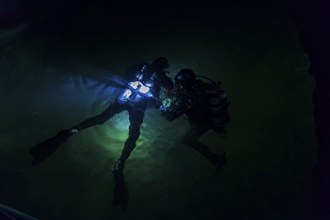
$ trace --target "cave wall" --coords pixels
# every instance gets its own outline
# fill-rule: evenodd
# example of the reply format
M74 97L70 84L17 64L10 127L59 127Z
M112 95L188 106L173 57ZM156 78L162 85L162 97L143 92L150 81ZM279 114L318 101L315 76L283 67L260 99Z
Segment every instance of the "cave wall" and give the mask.
M316 125L315 135L316 135L319 146L318 155L318 161L313 170L313 175L314 187L316 206L315 215L321 219L329 219L330 201L330 177L329 173L330 169L330 134L330 77L329 73L330 67L330 6L329 2L322 0L316 0L314 1L306 0L304 1L291 1L289 5L290 12L299 32L300 40L309 58L311 64L309 72L315 79L315 88L313 94L314 114Z

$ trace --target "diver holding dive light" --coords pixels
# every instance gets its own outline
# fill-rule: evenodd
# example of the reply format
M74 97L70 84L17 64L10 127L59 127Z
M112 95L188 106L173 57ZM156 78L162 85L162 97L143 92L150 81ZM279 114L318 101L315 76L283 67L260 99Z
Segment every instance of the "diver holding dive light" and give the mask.
M219 167L224 165L226 161L225 154L219 155L208 150L208 146L198 141L199 138L208 131L212 129L221 136L226 132L225 126L230 120L228 109L229 104L230 104L224 91L221 86L221 82L215 82L207 78L208 77L199 76L210 81L212 83L208 83L196 78L199 77L190 69L182 69L175 77L175 84L170 96L162 101L162 104L159 109L161 113L168 121L172 121L185 114L187 115L191 127L184 136L182 140L183 144L190 147L208 159L212 163L218 165Z
M125 143L120 158L115 163L113 167L113 171L121 171L124 169L124 165L129 156L136 146L136 142L140 135L140 128L143 121L146 109L150 107L155 108L159 108L163 99L165 99L166 93L172 89L173 83L167 75L165 69L169 67L168 60L164 57L157 57L151 64L145 63L137 64L132 66L127 69L125 76L128 82L127 86L117 100L113 103L100 114L87 119L76 125L68 129L63 130L57 133L55 137L48 139L31 148L29 152L33 157L31 164L36 165L49 156L59 147L59 145L65 142L73 135L84 129L88 128L92 126L99 125L104 123L115 115L123 111L128 111L130 125L129 126L128 138Z

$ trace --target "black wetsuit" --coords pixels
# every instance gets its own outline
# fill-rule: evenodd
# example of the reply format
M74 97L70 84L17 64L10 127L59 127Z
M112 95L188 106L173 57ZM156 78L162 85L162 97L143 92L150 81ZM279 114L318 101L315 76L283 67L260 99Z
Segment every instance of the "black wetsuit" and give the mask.
M199 80L196 80L192 86L188 89L174 89L173 96L181 103L171 112L164 112L162 113L170 122L184 114L187 114L191 127L183 136L182 142L207 158L211 163L218 163L222 162L222 157L208 150L208 146L198 141L199 138L209 130L213 129L220 134L224 132L224 127L229 121L228 104L229 104L223 90L219 91L214 91L214 87L210 84ZM210 103L211 98L215 98L220 96L217 106L211 106L215 103ZM211 110L217 109L216 114ZM218 120L215 125L214 120Z
M85 120L69 129L65 129L57 133L57 135L41 142L29 149L29 152L33 157L31 164L35 166L55 152L58 147L69 139L69 137L82 130L93 126L102 124L117 114L123 111L128 111L130 125L129 130L128 137L124 145L120 159L116 161L116 168L122 170L125 162L135 147L140 134L140 128L144 118L146 108L158 108L162 100L161 93L167 93L163 90L170 92L173 86L173 83L164 70L165 67L157 66L155 61L150 65L146 63L134 65L127 69L125 76L129 88L127 88L122 90L122 96L128 90L130 91L132 96L125 97L125 100L120 99L121 96L117 97L116 101L112 103L101 113ZM146 83L147 82L153 86L148 87L149 96L140 91L140 88L147 88ZM130 83L137 83L138 87L134 88Z
M140 129L144 119L145 111L148 107L155 107L157 108L160 104L162 102L154 98L149 98L145 97L136 103L129 101L125 103L121 103L117 100L101 113L100 114L90 118L83 121L77 125L72 127L71 129L76 129L79 131L90 127L95 125L99 125L104 123L115 115L123 111L128 111L129 119L130 124L129 127L128 137L125 143L119 160L123 163L127 160L131 153L134 149L137 141L140 135ZM143 68L147 68L148 71L144 71L144 78L149 78L151 74L156 73L156 76L153 81L153 89L154 97L159 97L160 89L170 90L173 86L173 83L163 70L154 70L148 69L148 63L143 63L134 65L133 65L127 69L125 76L128 80L132 80Z

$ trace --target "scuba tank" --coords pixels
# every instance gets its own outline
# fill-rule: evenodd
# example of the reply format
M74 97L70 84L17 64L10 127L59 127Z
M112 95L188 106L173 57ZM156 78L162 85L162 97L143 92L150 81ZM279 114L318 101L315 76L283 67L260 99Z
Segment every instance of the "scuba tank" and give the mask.
M206 90L206 94L207 94L209 98L208 101L210 113L210 120L212 125L215 130L223 130L224 126L224 125L228 123L230 119L228 109L228 105L229 107L230 103L227 98L226 94L223 88L222 87L222 83L220 82L215 82L212 80L204 76L197 75L196 77L207 79L211 84L212 88L208 90Z

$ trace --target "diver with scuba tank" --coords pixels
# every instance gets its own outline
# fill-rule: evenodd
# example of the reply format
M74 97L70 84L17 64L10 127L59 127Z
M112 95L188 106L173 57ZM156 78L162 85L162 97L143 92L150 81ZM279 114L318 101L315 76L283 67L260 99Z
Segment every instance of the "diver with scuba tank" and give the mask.
M198 141L199 138L208 131L212 129L221 136L226 132L225 127L230 119L228 110L229 102L225 92L221 86L221 82L214 82L206 77L200 76L199 77L205 78L210 81L210 83L197 79L198 76L190 69L182 69L175 77L175 84L170 96L164 100L159 108L162 114L168 121L172 121L184 114L188 116L188 120L191 126L182 139L183 144L190 147L208 159L211 163L222 166L226 163L225 155L219 155L208 150L208 146Z

